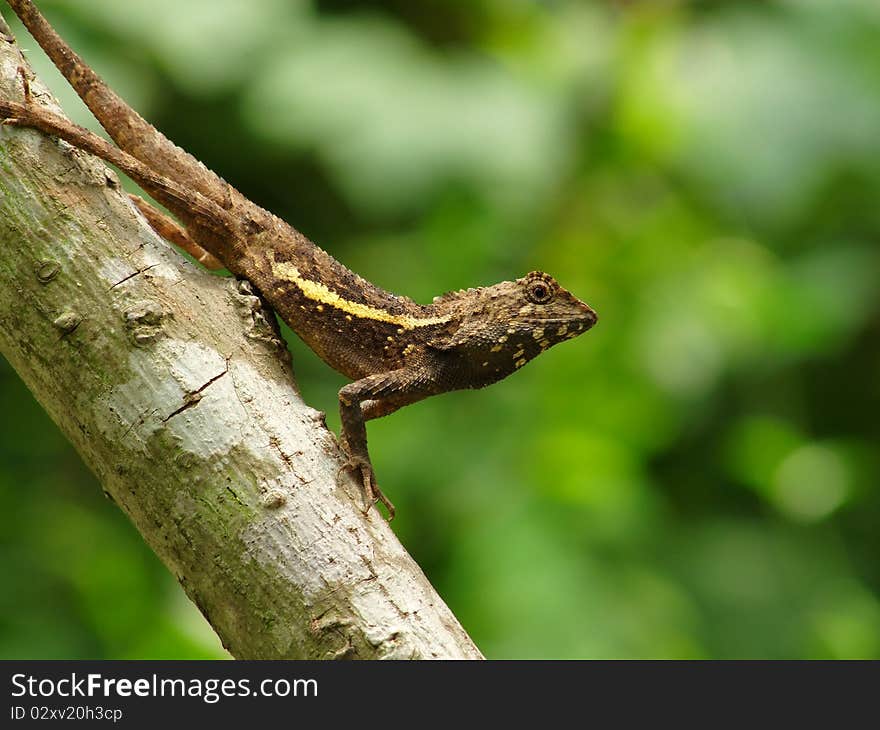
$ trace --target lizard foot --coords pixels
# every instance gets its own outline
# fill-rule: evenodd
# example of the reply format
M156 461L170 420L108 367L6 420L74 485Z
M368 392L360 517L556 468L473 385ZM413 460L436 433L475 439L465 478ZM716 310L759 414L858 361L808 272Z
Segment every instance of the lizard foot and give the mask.
M23 121L31 107L32 103L32 96L29 78L26 70L23 65L19 65L16 70L16 74L20 78L22 86L24 98L24 104L19 104L12 102L4 102L3 107L0 111L0 125L7 126L29 126L28 121ZM15 116L17 109L21 114L22 118Z
M394 505L384 494L376 483L373 468L368 458L353 455L349 455L348 460L340 467L338 474L344 472L358 472L361 478L365 499L364 515L380 500L387 510L389 522L394 519L396 512Z
M23 89L25 105L31 103L31 95L30 82L25 68L22 64L17 67L17 75L20 77Z

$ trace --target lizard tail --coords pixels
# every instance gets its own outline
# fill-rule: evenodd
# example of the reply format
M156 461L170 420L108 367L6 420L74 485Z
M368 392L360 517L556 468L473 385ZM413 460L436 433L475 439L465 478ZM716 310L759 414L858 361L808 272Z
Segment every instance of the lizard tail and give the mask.
M127 174L146 191L170 210L190 227L199 232L199 246L211 252L224 253L229 249L229 241L236 241L237 228L233 216L224 208L200 193L158 173L136 158L87 130L32 103L21 104L0 99L0 117L2 124L37 128L45 133L59 137L74 146L97 156L114 165Z
M181 182L224 208L230 208L234 199L241 195L218 176L189 154L175 145L145 120L105 83L62 39L30 0L6 0L12 9L114 141L122 150L145 164L164 177Z

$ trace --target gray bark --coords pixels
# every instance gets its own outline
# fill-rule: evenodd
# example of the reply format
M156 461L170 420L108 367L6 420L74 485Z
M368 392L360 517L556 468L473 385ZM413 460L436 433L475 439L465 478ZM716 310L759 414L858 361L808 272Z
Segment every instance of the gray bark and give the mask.
M317 412L302 402L273 319L246 285L198 269L156 236L120 189L115 174L101 161L34 130L0 127L0 350L90 467L107 493L126 514L210 622L229 651L237 658L481 658L478 650L376 510L363 515L360 488L347 477L336 481L341 458L337 442ZM16 44L0 39L0 95L22 101L22 85L15 72L22 61ZM55 105L38 81L31 82L35 103Z

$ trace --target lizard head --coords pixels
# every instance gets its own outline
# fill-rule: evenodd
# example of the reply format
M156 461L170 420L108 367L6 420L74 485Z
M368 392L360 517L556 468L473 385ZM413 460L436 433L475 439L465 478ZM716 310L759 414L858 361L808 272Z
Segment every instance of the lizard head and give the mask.
M449 294L439 300L439 304L448 306L456 315L457 329L446 342L446 348L471 350L481 369L485 368L488 378L504 377L555 344L576 337L590 329L597 321L597 315L592 308L559 285L554 278L544 272L531 272L522 278L487 287Z
M596 312L588 305L560 286L552 276L543 272L535 271L512 283L510 320L513 326L533 331L536 327L545 329L551 343L572 338L590 329L598 320Z

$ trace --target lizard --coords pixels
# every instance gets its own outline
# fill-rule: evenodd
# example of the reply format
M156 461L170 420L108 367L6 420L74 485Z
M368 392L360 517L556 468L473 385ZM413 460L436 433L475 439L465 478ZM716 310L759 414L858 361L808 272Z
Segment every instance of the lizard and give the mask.
M427 305L390 293L351 271L287 223L256 204L169 139L136 112L66 44L30 0L6 0L19 18L110 136L115 145L33 102L26 73L20 69L24 90L23 103L0 99L2 124L34 128L99 157L123 171L176 218L176 222L136 195L133 201L159 235L187 251L209 268L225 268L234 275L249 280L266 302L323 361L352 381L340 389L341 443L346 460L340 470L359 475L367 510L381 500L393 520L395 507L379 488L367 447L366 422L433 395L455 390L481 388L506 378L553 345L583 334L597 322L597 313L544 272L533 271L515 280L443 294Z

